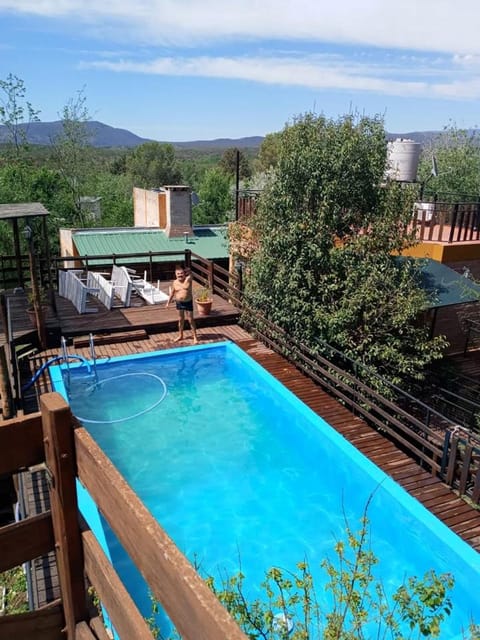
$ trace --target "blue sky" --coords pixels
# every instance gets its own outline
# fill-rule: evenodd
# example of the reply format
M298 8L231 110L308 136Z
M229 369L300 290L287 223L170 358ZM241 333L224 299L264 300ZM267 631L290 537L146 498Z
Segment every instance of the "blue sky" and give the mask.
M311 110L335 118L353 110L370 116L382 114L388 132L441 129L452 122L463 129L479 125L480 71L480 0L236 0L55 0L0 0L0 80L12 73L25 81L28 99L39 112L41 121L58 120L63 107L83 88L92 118L155 140L174 141L262 135L280 130L297 115Z

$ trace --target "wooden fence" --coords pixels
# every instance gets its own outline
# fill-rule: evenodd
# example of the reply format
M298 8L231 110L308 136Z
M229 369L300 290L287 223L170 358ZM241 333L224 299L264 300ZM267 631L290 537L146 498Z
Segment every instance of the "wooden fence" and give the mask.
M108 636L98 615L90 616L85 585L85 577L94 588L120 638L124 640L152 640L154 636L89 528L79 514L76 496L76 477L85 486L121 543L147 581L152 592L185 640L247 640L245 636L189 562L180 552L86 431L77 424L63 398L57 393L41 395L41 413L0 423L0 475L16 473L31 466L45 463L49 480L51 511L0 528L0 571L6 570L55 550L62 598L37 611L0 617L0 640L19 638L23 640L105 640Z

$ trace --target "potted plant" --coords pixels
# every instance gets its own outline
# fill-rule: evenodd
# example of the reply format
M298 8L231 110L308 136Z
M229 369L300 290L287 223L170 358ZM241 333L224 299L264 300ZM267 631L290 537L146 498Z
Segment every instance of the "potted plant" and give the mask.
M203 287L195 290L195 299L197 306L198 314L201 316L206 316L210 314L213 301L211 289L208 287Z

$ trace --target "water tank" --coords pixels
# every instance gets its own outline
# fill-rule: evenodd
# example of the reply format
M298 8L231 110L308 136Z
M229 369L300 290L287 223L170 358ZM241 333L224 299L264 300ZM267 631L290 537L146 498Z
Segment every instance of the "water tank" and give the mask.
M416 180L419 161L421 150L421 144L409 139L403 139L399 138L388 143L387 148L387 177L393 180L404 182L415 182Z

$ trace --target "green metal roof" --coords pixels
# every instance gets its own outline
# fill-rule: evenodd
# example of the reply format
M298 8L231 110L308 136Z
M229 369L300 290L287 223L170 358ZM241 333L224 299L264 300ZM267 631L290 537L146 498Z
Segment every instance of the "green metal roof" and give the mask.
M229 254L226 226L213 226L211 227L198 227L193 229L193 234L187 238L168 238L163 230L153 229L91 229L72 232L72 240L80 256L89 255L89 256L119 254L171 251L178 251L181 255L187 248L207 259L227 258ZM156 256L151 259L155 262L171 262L176 259L171 256ZM121 258L122 263L137 263L143 261L138 258ZM105 261L88 260L91 265L100 264ZM142 259L148 261L149 257Z
M423 288L432 295L432 302L429 308L435 308L471 302L480 300L480 286L467 277L459 273L447 266L434 260L426 258L419 259L421 267L421 280Z

